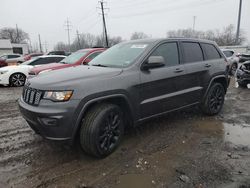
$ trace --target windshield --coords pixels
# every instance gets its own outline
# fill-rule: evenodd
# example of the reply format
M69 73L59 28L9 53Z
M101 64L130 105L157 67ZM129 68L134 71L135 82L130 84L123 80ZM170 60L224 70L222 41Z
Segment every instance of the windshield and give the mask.
M101 54L94 59L88 64L94 66L113 67L119 67L117 68L127 67L133 63L142 53L146 48L148 45L148 43L123 43L116 45Z
M80 51L76 52L70 55L58 63L69 64L73 64L80 60L82 57L86 55L89 51Z

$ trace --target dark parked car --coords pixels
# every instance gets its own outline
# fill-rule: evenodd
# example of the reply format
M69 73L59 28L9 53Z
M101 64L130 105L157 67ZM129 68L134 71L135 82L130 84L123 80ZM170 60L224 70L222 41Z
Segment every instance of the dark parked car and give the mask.
M121 43L109 49L98 56L85 66L72 67L51 72L31 79L24 88L22 96L19 101L20 111L32 129L37 133L48 139L57 140L73 140L79 136L82 149L87 153L97 157L105 157L114 151L121 142L126 126L137 125L148 119L191 106L199 105L204 113L210 115L218 114L222 108L229 81L228 73L229 65L225 57L214 42L190 39L148 39Z
M68 54L64 51L52 51L47 54L48 55L62 55L67 56Z
M240 65L236 73L237 81L240 87L242 87L246 88L249 83L250 85L250 61L247 61Z

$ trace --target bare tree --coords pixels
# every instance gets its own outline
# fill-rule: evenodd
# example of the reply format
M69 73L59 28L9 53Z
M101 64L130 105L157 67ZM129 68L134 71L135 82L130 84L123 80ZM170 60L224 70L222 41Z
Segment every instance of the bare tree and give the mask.
M0 30L0 38L3 39L10 39L11 43L22 43L26 42L28 41L25 41L29 39L29 35L21 29L19 28L20 29L13 28L7 27L9 28L4 28Z
M54 50L65 51L67 51L69 49L67 44L66 44L62 42L59 42L55 45Z
M131 39L132 40L141 39L148 38L150 37L146 34L142 32L134 32L131 36L130 40Z
M240 36L237 44L235 38L236 34L235 27L231 24L223 29L222 31L218 30L213 30L215 31L210 30L206 31L195 31L189 28L190 29L184 29L174 30L167 32L167 36L171 38L176 37L177 37L198 38L212 40L216 42L217 42L217 44L222 46L231 45L239 45L245 42L246 40L245 33L242 31L240 32Z
M78 36L80 37L76 37L73 41L70 48L71 48L72 51L76 51L80 49L89 48L91 48L97 46L104 46L103 43L104 45L103 37L100 35L95 35L88 33L83 33ZM109 38L109 42L110 46L112 46L122 41L122 38L118 36L119 37L107 37ZM66 50L68 49L68 45L62 42L60 42L56 44L54 48L56 50Z

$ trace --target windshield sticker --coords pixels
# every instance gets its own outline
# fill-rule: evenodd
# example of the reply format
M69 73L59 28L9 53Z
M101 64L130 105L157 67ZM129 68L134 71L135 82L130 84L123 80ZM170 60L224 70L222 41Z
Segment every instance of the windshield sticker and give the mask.
M132 48L138 48L143 49L147 47L147 44L135 44L130 47Z

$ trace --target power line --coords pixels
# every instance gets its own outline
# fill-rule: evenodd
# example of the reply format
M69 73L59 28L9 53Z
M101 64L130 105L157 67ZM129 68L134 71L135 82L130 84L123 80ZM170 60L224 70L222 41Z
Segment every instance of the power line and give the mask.
M193 1L191 4L190 2L180 6L175 6L164 8L157 9L153 10L149 10L144 12L142 12L126 15L116 15L111 17L111 19L115 19L119 18L140 16L142 15L146 15L157 14L164 13L172 11L179 11L181 9L186 9L187 6L192 6L192 8L209 4L221 2L226 0L212 0L204 2L202 2L198 1L200 2L199 4L197 1Z
M70 39L70 31L72 27L71 23L67 17L67 19L65 25L67 33L68 33L68 44L69 48L68 46L69 50L68 48L69 52L71 52L70 44L71 46Z

